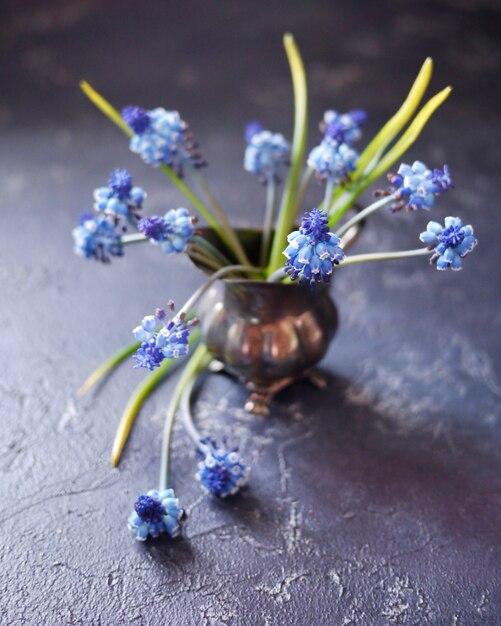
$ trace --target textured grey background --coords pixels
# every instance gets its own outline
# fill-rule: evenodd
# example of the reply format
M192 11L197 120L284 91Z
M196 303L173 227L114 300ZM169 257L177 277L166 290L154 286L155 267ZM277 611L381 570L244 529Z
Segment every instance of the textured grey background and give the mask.
M0 118L0 286L1 292L0 429L0 624L353 625L494 625L500 623L500 489L499 408L500 395L499 229L500 89L499 3L493 1L289 2L61 0L54 2L4 0L1 5ZM279 396L270 419L255 419L240 410L245 392L228 378L212 378L202 392L196 411L202 431L238 440L254 470L250 487L234 501L221 503L202 496L193 480L196 459L181 428L175 432L173 483L188 512L183 539L138 545L130 537L124 524L135 496L156 483L162 419L172 382L161 388L145 405L118 471L109 469L109 449L121 409L142 374L125 364L92 399L77 401L73 392L94 366L127 340L137 320L170 297L181 303L202 280L184 258L166 259L153 247L136 247L107 268L72 255L70 232L80 211L91 206L92 192L115 166L127 166L149 194L146 211L151 214L179 204L180 198L159 174L128 153L125 139L78 93L77 80L85 77L119 106L130 103L179 109L195 130L210 164L207 174L237 223L258 224L262 211L262 190L241 168L243 123L253 117L290 136L292 112L289 76L280 41L283 30L295 32L305 58L311 94L311 147L317 140L316 123L325 108L367 107L370 116L366 139L396 110L425 55L436 60L433 91L451 82L456 90L407 158L449 163L458 187L438 203L433 217L458 214L474 224L480 243L459 274L440 274L419 260L345 268L336 277L333 294L341 313L341 327L322 366L330 375L329 389L320 393L300 384ZM429 217L423 214L377 215L358 247L359 251L412 248Z

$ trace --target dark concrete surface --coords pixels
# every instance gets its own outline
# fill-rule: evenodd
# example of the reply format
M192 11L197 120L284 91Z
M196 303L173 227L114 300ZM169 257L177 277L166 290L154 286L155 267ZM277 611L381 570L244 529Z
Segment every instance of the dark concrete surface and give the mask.
M3 0L0 10L0 218L1 359L0 364L0 624L344 625L495 625L500 623L500 376L499 235L501 136L499 120L500 66L499 3L492 1L277 2L64 0L53 2ZM128 152L125 139L80 95L76 81L85 77L119 106L131 103L179 109L194 128L210 165L207 175L237 223L258 224L262 214L262 189L241 169L243 124L253 117L290 136L292 117L291 90L280 38L285 29L295 33L304 55L311 91L311 147L317 141L316 122L325 108L368 108L367 139L398 106L425 56L432 55L436 62L433 91L451 83L456 89L407 158L450 164L457 186L432 210L435 218L458 214L476 227L479 243L460 274L439 274L421 259L340 269L332 291L341 315L341 326L322 367L331 375L328 389L320 393L300 384L280 395L268 420L243 413L244 390L228 378L211 378L202 391L195 411L203 432L237 439L254 470L249 488L234 501L218 502L203 496L193 478L196 459L182 428L175 430L173 484L188 513L183 539L138 545L124 525L135 496L156 483L162 418L173 382L167 383L146 403L118 470L109 468L110 443L126 398L143 374L124 364L92 398L78 402L74 391L93 367L130 338L130 329L147 313L171 297L181 303L203 279L184 258L167 259L151 246L130 249L109 268L72 256L70 232L80 211L91 206L91 193L115 166L127 166L149 194L146 211L151 214L179 204L181 199L162 177ZM358 251L411 248L429 218L428 214L378 215L357 246Z

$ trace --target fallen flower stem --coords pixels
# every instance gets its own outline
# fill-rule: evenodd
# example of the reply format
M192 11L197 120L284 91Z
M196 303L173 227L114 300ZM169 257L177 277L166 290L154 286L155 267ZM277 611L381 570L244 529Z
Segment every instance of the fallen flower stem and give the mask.
M169 485L169 474L171 442L172 433L176 415L183 394L188 385L192 386L197 377L199 372L206 367L211 358L206 346L201 343L190 358L181 375L172 394L170 402L167 410L162 439L162 443L160 467L159 488L160 491L167 489Z
M168 373L171 368L178 363L176 359L166 359L162 364L138 385L129 399L121 417L112 447L111 460L113 468L117 466L127 439L136 417L144 402L154 389ZM190 345L196 342L199 338L200 334L200 330L195 330L190 334L189 341Z

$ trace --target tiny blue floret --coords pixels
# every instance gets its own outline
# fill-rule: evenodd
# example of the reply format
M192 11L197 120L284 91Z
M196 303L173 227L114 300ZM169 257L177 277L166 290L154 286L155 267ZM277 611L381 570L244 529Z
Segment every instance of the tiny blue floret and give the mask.
M121 226L125 230L128 222L139 219L138 212L142 207L146 194L142 188L133 186L131 176L126 169L116 169L110 175L108 182L108 186L95 189L94 194L94 206L95 210L102 213L113 220L117 226Z
M426 231L420 234L420 240L435 251L430 261L436 264L437 270L445 270L449 269L457 271L462 269L462 260L477 244L477 240L473 233L473 228L469 225L463 226L461 220L456 217L446 217L444 227L437 222L431 221L428 223Z
M199 323L196 319L185 321L185 315L181 313L170 320L166 320L166 312L162 309L157 309L154 316L145 316L140 325L133 330L134 337L142 344L133 356L136 362L135 368L143 367L152 370L159 366L165 358L176 359L187 355L189 351L188 341L190 333L190 327Z
M137 540L145 541L149 535L154 539L164 532L173 538L180 534L180 521L184 512L180 507L179 502L172 489L162 490L163 491L152 490L148 491L146 495L142 495L137 498L134 504L134 510L129 517L128 522L129 529L134 533Z
M245 127L245 131L244 133L245 139L249 144L253 137L260 132L264 130L263 125L258 121L252 121L247 123Z
M291 146L281 133L273 133L267 130L263 130L261 125L255 121L247 126L246 131L246 137L248 144L245 151L244 160L244 169L249 172L255 174L264 182L274 181L279 182L280 173L283 167L289 165Z
M344 257L344 252L340 246L340 238L329 230L326 212L318 209L314 209L303 216L300 229L291 233L288 237L289 246L283 251L287 259L285 269L293 281L299 279L299 283L308 283L312 285L318 282L330 283L334 266L340 263Z
M138 230L150 239L153 244L160 244L163 251L167 254L174 252L181 252L185 250L193 235L196 218L189 215L187 209L183 208L169 210L163 217L156 216L144 218L138 222Z
M123 255L123 247L120 233L116 229L115 224L110 221L103 215L99 215L95 217L90 213L86 213L81 216L77 227L73 229L72 233L74 240L74 250L77 255L87 258L93 258L104 263L110 262L110 257L114 256L118 257Z
M194 142L187 123L181 119L178 111L167 111L162 108L156 108L152 110L145 110L140 107L128 106L122 110L122 116L124 120L130 127L134 133L130 142L130 149L141 156L146 163L157 166L163 163L172 168L178 175L182 176L185 165L189 163L196 168L202 167L205 163L201 157L197 144Z
M350 146L346 143L340 143L326 136L323 141L310 152L307 162L308 166L315 170L317 178L321 180L329 180L337 183L348 180L351 172L355 170L359 156L357 152Z
M199 464L199 468L195 476L200 483L203 489L208 493L224 498L230 495L234 495L247 483L250 472L250 468L244 464L236 447L229 449L219 447L213 439L208 438L201 441L198 452L202 459Z
M362 135L361 127L367 122L367 115L365 111L360 109L341 114L334 110L325 111L323 120L320 124L320 128L326 137L338 143L344 143L351 144L360 139Z
M394 211L399 210L405 206L408 210L429 209L434 205L436 196L446 191L453 186L452 180L447 165L441 170L437 168L432 171L422 162L416 161L411 165L403 163L401 164L396 175L390 174L387 176L392 186L387 190L396 197L395 201L390 208Z

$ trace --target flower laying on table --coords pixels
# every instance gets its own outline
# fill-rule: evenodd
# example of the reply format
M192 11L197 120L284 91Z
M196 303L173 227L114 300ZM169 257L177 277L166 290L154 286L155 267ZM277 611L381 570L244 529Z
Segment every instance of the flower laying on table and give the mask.
M239 454L237 447L229 449L219 447L215 441L211 438L201 439L198 450L198 453L201 458L195 477L206 492L224 498L234 495L247 483L250 471L250 468L244 464Z
M188 126L177 111L159 107L151 109L128 105L120 113L84 81L82 88L89 98L129 139L130 150L160 171L184 198L183 206L162 206L160 215L143 214L146 191L133 185L131 173L123 169L113 169L106 186L94 191L94 215L86 214L73 231L75 253L107 263L131 244L151 242L169 256L166 262L178 262L183 253L211 275L171 319L163 308L145 317L133 332L136 341L106 361L84 384L85 391L130 354L136 367L151 370L130 399L119 426L112 451L113 465L117 464L137 413L147 395L166 376L174 362L186 357L187 363L170 395L162 441L159 489L138 497L128 525L140 541L164 533L177 536L182 512L172 490L168 488L172 432L178 409L185 415L185 427L197 446L201 457L196 477L205 490L222 498L235 493L247 482L249 471L236 448L219 447L211 437L201 439L190 414L191 393L200 375L209 368L212 356L201 332L195 328L199 300L217 280L226 278L267 282L295 282L306 286L291 289L322 289L340 268L357 263L425 256L440 270L461 270L464 259L477 243L472 227L455 217L446 217L444 225L433 220L419 236L424 247L400 251L376 251L352 255L348 248L353 235L367 219L385 206L394 213L405 207L410 214L422 209L436 211L437 198L454 186L448 166L433 168L418 160L410 165L400 162L434 112L448 98L451 88L444 88L420 108L420 104L431 77L432 59L426 59L403 105L364 148L354 149L353 144L360 141L368 113L358 108L343 114L328 108L319 124L322 136L317 146L307 148L307 97L306 76L301 56L292 36L286 34L284 43L293 78L295 103L294 131L291 141L281 133L264 128L260 122L249 122L245 128L244 169L258 178L265 186L265 200L251 206L264 209L263 228L257 250L249 246L243 234L237 231L200 170L206 164ZM362 194L386 174L391 187L374 193L377 198L362 209L358 208ZM315 178L324 185L315 207L303 205L306 193ZM201 217L209 228L195 230L195 222ZM396 174L387 174L391 167L400 164ZM394 215L393 220L411 218ZM302 213L299 229L295 226Z
M167 533L170 537L175 538L180 534L180 521L184 512L180 507L179 502L171 488L166 490L149 490L146 495L139 496L134 503L134 510L129 517L128 524L130 530L134 533L137 540L144 541L150 536L154 539L163 533Z

